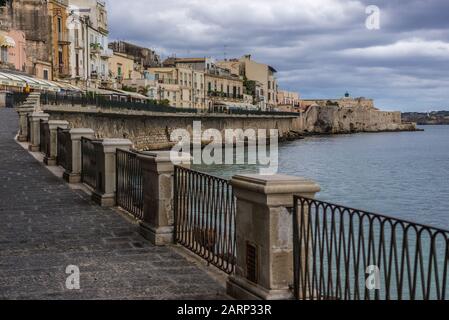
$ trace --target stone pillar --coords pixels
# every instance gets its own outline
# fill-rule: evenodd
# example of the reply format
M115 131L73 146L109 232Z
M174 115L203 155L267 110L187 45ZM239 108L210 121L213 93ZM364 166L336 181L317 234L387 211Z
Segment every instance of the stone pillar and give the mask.
M63 177L64 180L69 183L79 183L81 180L81 167L82 169L81 160L81 138L84 137L89 139L93 139L95 134L92 129L84 128L79 128L70 130L71 142L71 167L64 172Z
M49 114L44 113L40 112L34 112L29 116L30 118L30 128L31 130L29 150L32 152L36 152L39 151L40 147L40 120L48 121L49 117Z
M159 152L143 152L138 156L141 163L143 174L144 212L143 220L140 224L140 233L153 244L160 246L174 243L174 220L173 207L174 191L173 187L174 179L174 165L170 158L171 151L161 151ZM190 154L182 154L176 159L185 167L190 167L191 158Z
M102 206L115 206L116 202L116 150L119 149L129 150L132 146L132 142L127 139L106 139L95 145L97 173L97 187L92 196L92 200Z
M34 109L35 108L25 107L20 107L15 109L18 113L19 117L19 126L18 141L20 142L24 142L28 140L28 119L29 115L33 113Z
M48 121L50 136L49 155L46 155L44 159L44 163L49 166L55 166L57 162L57 132L58 128L67 129L69 124L67 121L59 120L50 120L51 121Z
M241 300L283 300L293 298L293 293L290 287L293 283L293 217L289 209L293 208L293 196L298 194L309 197L314 197L315 193L320 192L320 187L314 182L300 178L282 175L265 176L255 175L240 175L233 177L231 182L237 201L236 224L236 259L235 274L229 277L227 284L227 292L231 297Z

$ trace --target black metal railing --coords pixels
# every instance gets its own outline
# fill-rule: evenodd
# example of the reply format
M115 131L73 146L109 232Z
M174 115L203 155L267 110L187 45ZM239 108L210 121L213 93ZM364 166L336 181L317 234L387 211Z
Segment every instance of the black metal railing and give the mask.
M129 151L117 149L116 162L116 200L118 205L133 215L136 219L143 220L143 177L141 165L136 153Z
M27 115L27 142L31 142L31 122L30 115Z
M27 99L29 95L28 93L16 92L7 92L6 95L6 106L9 107L17 107L23 105L24 103Z
M301 113L297 112L291 112L271 111L253 110L239 109L233 109L229 110L230 115L231 114L240 115L245 115L266 116L278 116L295 117L299 117Z
M45 94L41 94L41 104L46 105L65 105L94 106L100 108L119 109L123 109L139 111L161 112L166 113L197 113L197 109L189 108L179 108L156 104L155 104L149 100L145 101L136 100L130 101L130 99L126 97L116 97L104 95L99 95L71 94L43 93Z
M57 131L57 165L67 170L72 171L72 143L71 139L70 130L66 129L58 128Z
M174 190L175 236L176 242L182 245L203 258L209 263L230 274L234 271L236 246L235 221L236 201L229 181L185 168L176 165L175 169Z
M39 151L45 155L50 157L50 149L49 151L50 145L50 133L48 121L40 120L40 138Z
M295 198L294 213L294 286L296 299L309 300L448 300L449 282L449 232L432 227L307 198L298 196Z
M89 139L82 136L81 143L81 156L82 160L81 162L82 166L81 175L82 182L94 189L97 189L100 178L97 173L98 172L97 168L97 164L94 140Z

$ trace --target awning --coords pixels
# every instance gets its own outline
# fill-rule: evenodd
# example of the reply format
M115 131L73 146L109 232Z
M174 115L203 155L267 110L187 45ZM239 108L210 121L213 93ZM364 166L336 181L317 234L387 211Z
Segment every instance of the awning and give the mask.
M221 101L216 103L213 105L220 106L224 106L228 108L229 109L238 109L253 110L257 110L257 107L251 104L247 103L230 102L226 101Z
M123 95L130 96L131 98L145 100L149 100L150 98L146 96L135 92L132 92L116 89L113 90L120 93Z
M14 39L6 35L2 34L0 34L0 47L15 47L16 43L15 43Z
M51 91L58 92L61 90L59 86L52 82L30 77L28 76L12 73L0 72L0 85L10 87L26 88L27 84L30 88L43 91Z

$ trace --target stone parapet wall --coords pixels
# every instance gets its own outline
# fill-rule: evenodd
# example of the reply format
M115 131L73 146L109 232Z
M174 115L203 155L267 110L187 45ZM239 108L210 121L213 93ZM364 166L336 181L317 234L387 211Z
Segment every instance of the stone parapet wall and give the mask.
M208 114L174 114L140 111L101 109L71 106L43 106L43 110L51 115L51 120L67 120L72 128L91 128L96 132L97 138L111 138L130 139L138 150L159 150L171 147L170 136L174 129L185 129L192 134L194 120L202 122L202 130L217 129L223 133L227 129L263 129L267 130L278 129L281 139L288 139L294 133L322 134L327 133L333 134L344 133L393 131L416 131L416 124L402 124L400 112L384 112L368 107L360 107L356 108L328 106L313 106L298 116L271 116Z
M69 106L47 107L43 109L50 114L52 119L67 120L72 128L91 128L96 132L97 138L123 138L130 139L138 150L153 150L164 149L172 146L170 135L175 129L185 129L192 134L194 121L201 121L203 130L216 129L224 133L224 129L268 129L278 129L281 137L288 135L292 131L302 131L302 122L300 117L284 116L256 116L216 114L212 115L190 114L171 114L124 110L102 110Z

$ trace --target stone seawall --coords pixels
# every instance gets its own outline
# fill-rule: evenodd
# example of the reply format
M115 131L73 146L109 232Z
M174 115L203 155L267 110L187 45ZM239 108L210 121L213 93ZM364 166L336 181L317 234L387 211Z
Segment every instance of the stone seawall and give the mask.
M193 121L201 121L203 130L214 128L222 132L226 129L278 129L280 134L281 138L288 136L293 131L302 131L302 125L301 118L292 116L257 116L235 115L221 115L171 114L124 110L120 111L67 106L68 107L55 107L43 106L43 110L51 115L51 119L60 120L67 120L72 128L92 128L96 133L98 138L124 138L132 140L137 149L153 150L171 147L170 135L173 130L183 128L192 133Z
M329 106L311 106L308 111L297 116L256 116L215 114L211 115L191 114L171 114L140 111L102 109L68 106L42 106L43 110L51 115L51 119L58 120L67 120L72 128L92 128L96 133L98 138L126 138L132 140L137 149L154 150L171 147L170 136L173 130L182 128L188 130L191 134L194 121L201 121L203 130L214 128L222 132L226 129L267 129L278 129L281 139L287 139L292 137L292 133L317 134L332 133L330 134L364 132L397 131L416 131L416 124L401 124L401 114L397 112L382 112L374 108L364 107L353 108Z

